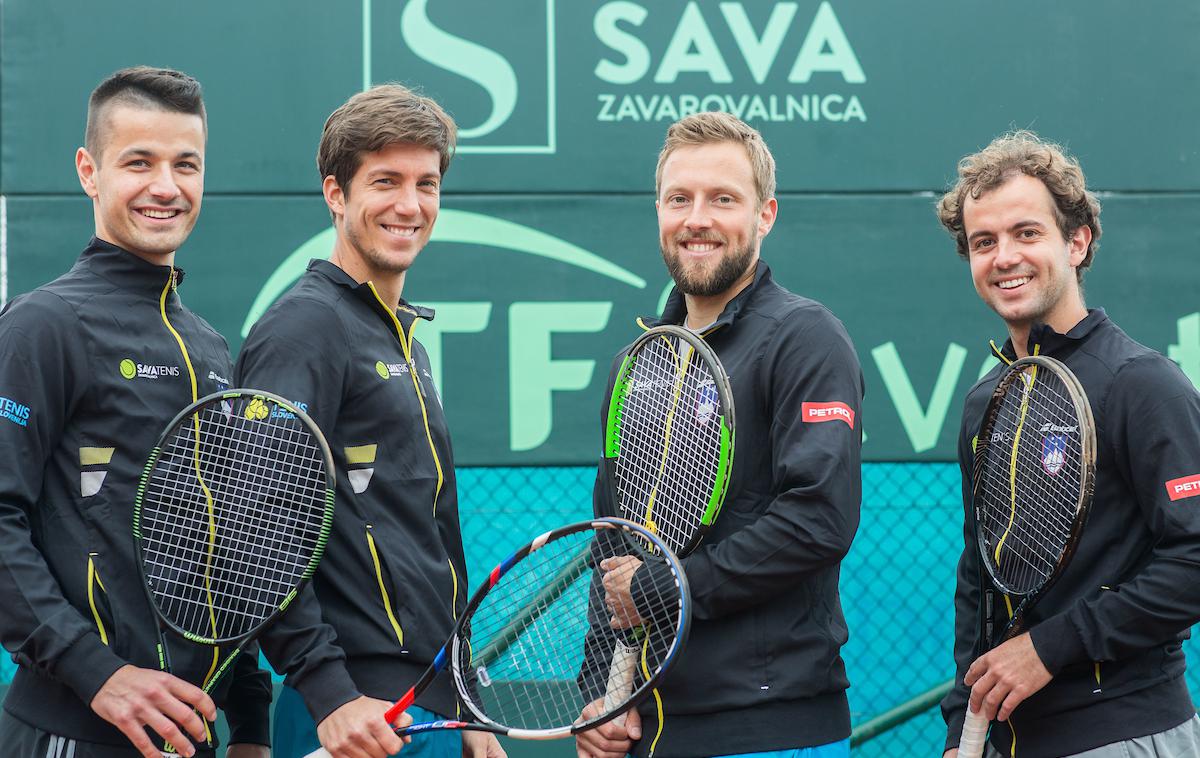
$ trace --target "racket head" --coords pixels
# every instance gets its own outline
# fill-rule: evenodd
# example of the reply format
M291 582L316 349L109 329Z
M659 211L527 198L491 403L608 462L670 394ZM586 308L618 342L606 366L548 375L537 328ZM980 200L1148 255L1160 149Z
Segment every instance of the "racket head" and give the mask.
M199 644L215 645L248 639L285 609L316 570L332 527L335 481L332 454L323 435L309 416L284 398L260 390L232 389L205 396L178 413L155 443L139 483L134 506L133 533L142 585L162 625Z
M610 399L605 432L604 469L618 516L643 525L659 536L674 553L683 556L695 548L714 522L724 500L733 463L735 419L733 396L727 372L703 338L680 326L666 325L649 329L635 341L621 363Z
M973 477L973 499L978 545L983 563L997 588L1007 594L1031 597L1047 590L1069 562L1085 524L1095 484L1096 434L1093 415L1085 391L1075 375L1061 362L1045 356L1030 356L1014 362L1003 373L989 401L976 443Z
M522 739L562 738L607 722L639 703L662 679L683 649L690 624L691 604L683 569L665 544L642 526L618 518L602 518L565 526L541 535L497 566L470 602L460 621L451 648L451 669L462 702L482 728ZM605 605L600 560L632 555L653 566L642 589L644 629L640 634L639 678L629 696L586 721L580 719L586 705L601 697L616 643L626 637L627 631L613 628Z

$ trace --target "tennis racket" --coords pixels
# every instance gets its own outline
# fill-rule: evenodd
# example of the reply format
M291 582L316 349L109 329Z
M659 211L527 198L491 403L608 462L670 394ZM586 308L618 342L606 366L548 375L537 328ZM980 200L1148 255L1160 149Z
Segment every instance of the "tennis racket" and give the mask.
M713 350L696 333L678 326L666 325L649 329L631 346L618 371L610 401L606 427L604 465L606 479L618 515L646 527L682 558L692 551L710 529L722 506L732 466L734 445L734 404L728 376ZM617 643L606 700L620 701L632 689L637 668L638 632Z
M1043 356L1032 356L1015 361L1001 377L987 408L976 444L973 477L973 499L979 549L984 567L1008 608L1009 619L996 645L1025 632L1028 612L1063 573L1077 545L1088 514L1094 487L1096 436L1094 420L1085 392L1074 374L1059 361ZM990 722L968 708L959 747L959 758L980 758ZM994 608L991 590L984 590L984 650L993 648ZM1021 598L1013 611L1012 598Z
M690 621L690 599L681 567L665 545L641 526L614 518L602 518L567 526L544 533L496 566L468 603L451 636L421 678L383 717L392 724L449 664L460 697L473 721L441 721L412 725L396 730L401 735L444 729L480 730L527 740L565 737L606 722L641 700L666 672L683 647ZM614 637L622 634L597 614L603 606L599 564L605 558L631 555L661 567L672 580L655 584L639 611L646 624L641 659L646 681L623 701L586 721L580 720L581 710L596 697L589 692L602 689ZM306 758L328 758L329 753L322 748Z
M324 436L306 414L281 397L257 390L235 389L206 396L188 407L172 420L153 448L139 483L134 507L133 528L140 577L157 619L157 661L164 672L171 668L165 630L198 644L214 646L214 664L201 688L209 694L249 642L285 610L316 569L331 529L335 487L333 460ZM219 665L217 647L234 644L235 648ZM166 744L164 751L171 755L175 748Z

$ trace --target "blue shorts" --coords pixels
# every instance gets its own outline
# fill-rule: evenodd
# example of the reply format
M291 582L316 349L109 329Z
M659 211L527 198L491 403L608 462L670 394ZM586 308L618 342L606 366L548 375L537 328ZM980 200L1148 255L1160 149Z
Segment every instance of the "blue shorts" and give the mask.
M849 739L847 738L836 742L810 747L785 750L741 754L719 757L722 758L850 758L850 746Z
M274 709L273 743L272 754L275 758L302 758L320 747L316 727L299 693L288 687L280 687L280 693ZM454 730L433 730L424 733L413 735L412 742L403 749L402 754L406 758L462 758L461 732ZM406 710L415 723L423 723L447 718L415 705Z

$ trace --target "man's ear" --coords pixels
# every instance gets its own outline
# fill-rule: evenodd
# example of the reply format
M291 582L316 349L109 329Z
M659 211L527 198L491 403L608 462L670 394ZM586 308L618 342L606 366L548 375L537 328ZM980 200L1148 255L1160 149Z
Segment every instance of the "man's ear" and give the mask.
M95 176L98 169L98 163L85 147L79 147L76 153L75 162L78 178L85 193L94 200L98 194L96 186Z

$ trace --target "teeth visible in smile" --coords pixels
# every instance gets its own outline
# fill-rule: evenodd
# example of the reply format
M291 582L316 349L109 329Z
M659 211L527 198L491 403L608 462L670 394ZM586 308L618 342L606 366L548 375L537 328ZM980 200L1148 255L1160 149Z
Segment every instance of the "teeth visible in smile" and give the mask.
M709 252L717 247L717 243L703 242L693 242L691 243L685 243L684 246L688 251L698 253Z
M417 227L413 226L402 226L388 225L384 224L383 228L392 234L405 237L411 237L415 235Z
M179 211L174 209L166 210L143 209L139 212L146 217L157 219L166 219L171 218L177 215Z
M1011 289L1025 284L1030 281L1030 277L1025 277L1021 278L999 282L998 285L1001 289Z

